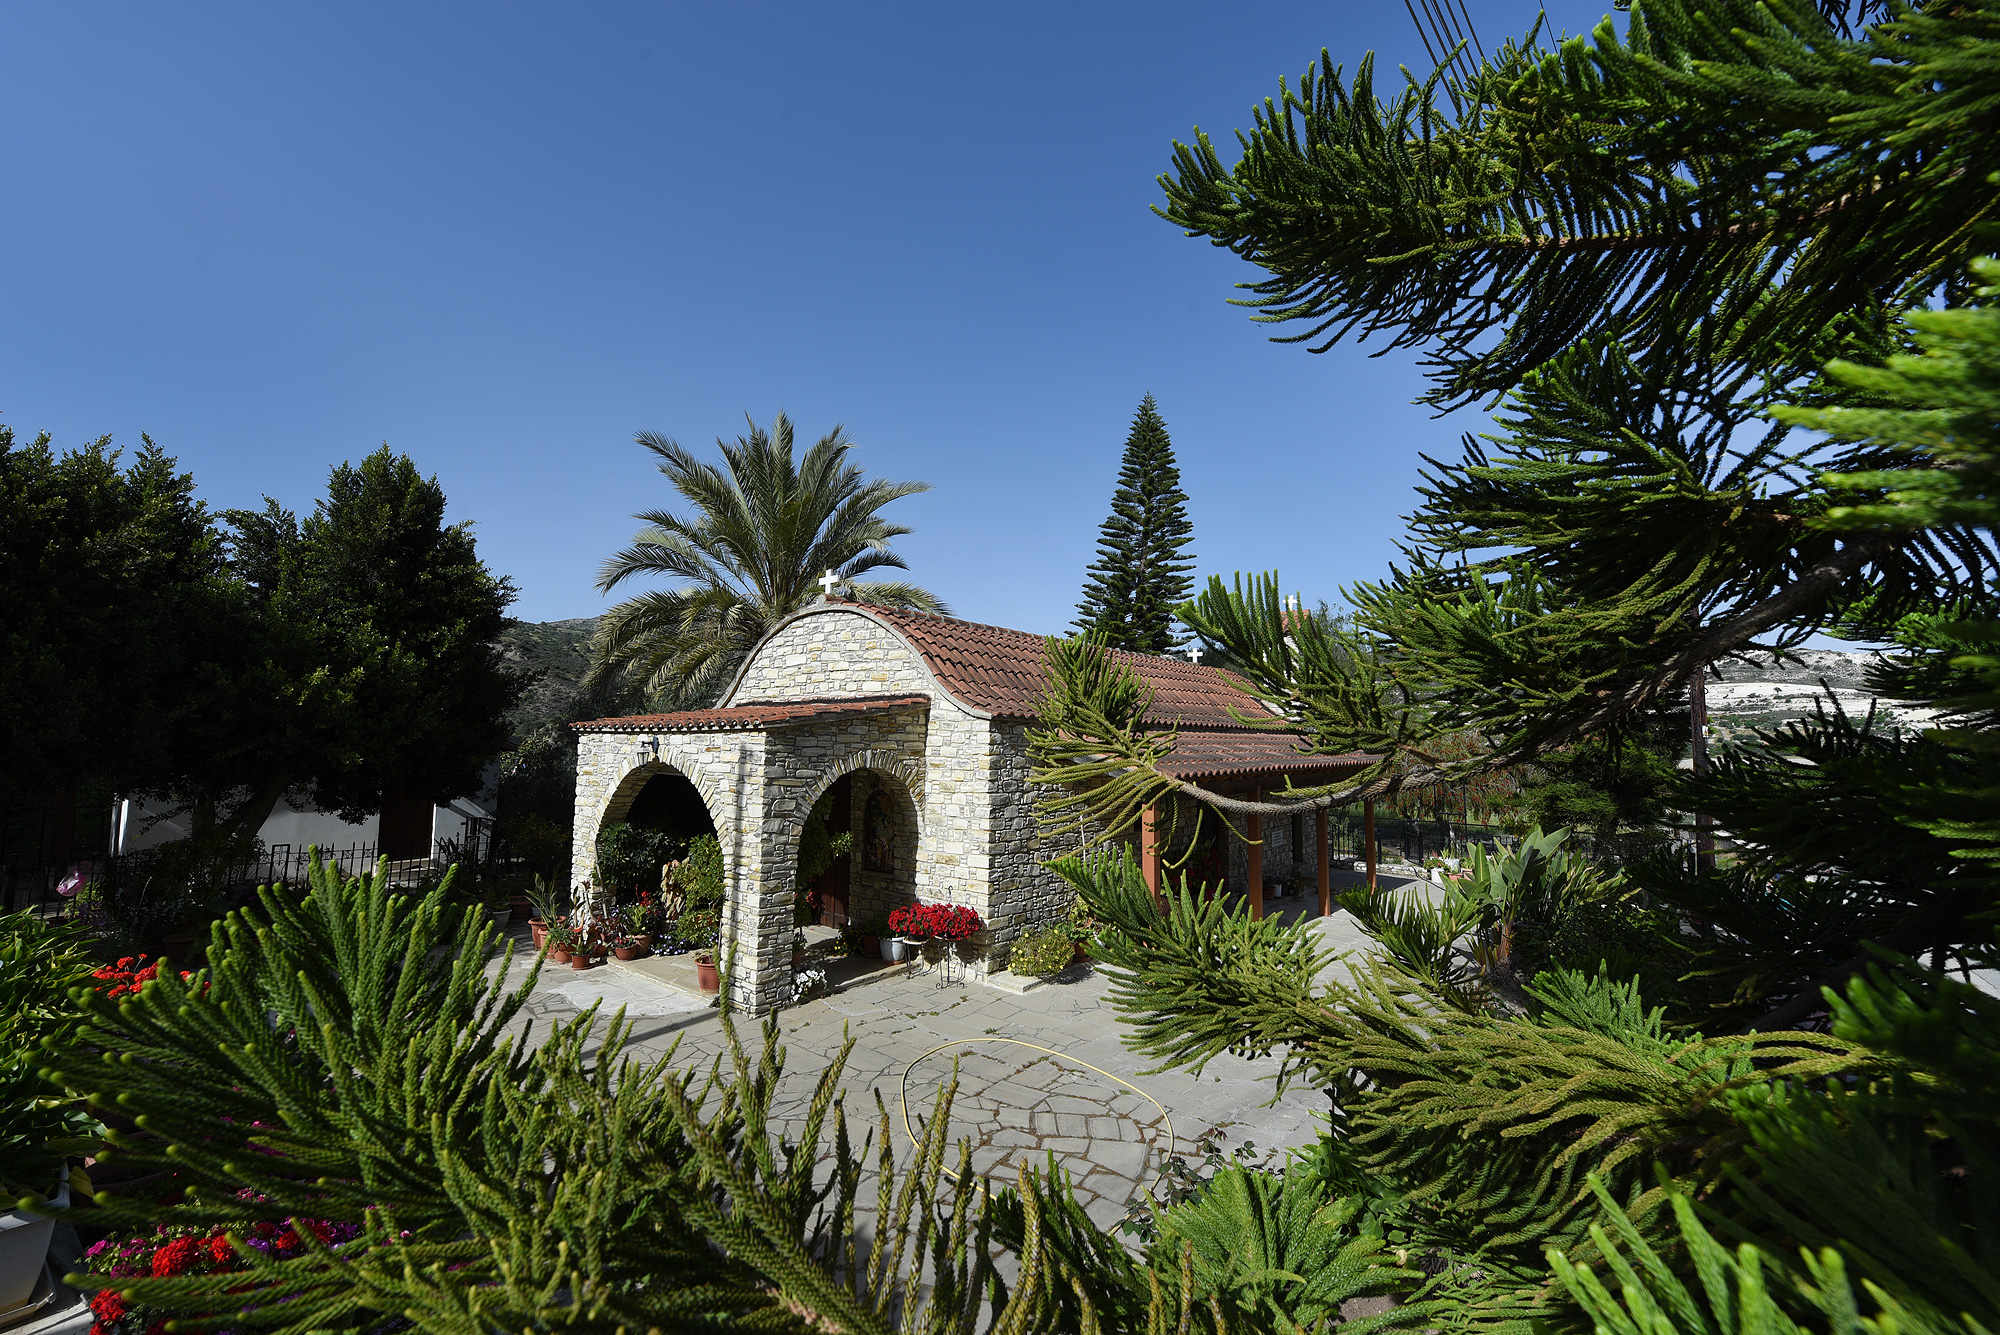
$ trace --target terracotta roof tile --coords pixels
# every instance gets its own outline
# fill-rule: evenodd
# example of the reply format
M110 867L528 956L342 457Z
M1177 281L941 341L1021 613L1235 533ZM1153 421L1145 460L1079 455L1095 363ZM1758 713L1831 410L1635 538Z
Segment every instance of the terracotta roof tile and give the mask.
M1295 775L1302 787L1330 781L1344 773L1355 772L1374 762L1376 757L1361 752L1338 755L1311 755L1300 752L1295 734L1254 731L1185 730L1180 733L1175 751L1160 765L1165 774L1184 779L1211 779L1285 773Z
M1044 638L1030 633L920 613L872 607L866 609L901 632L921 651L932 672L953 696L976 709L1008 719L1033 719L1044 684ZM1148 721L1155 724L1242 730L1241 716L1256 717L1264 708L1233 683L1236 679L1218 669L1174 659L1118 651L1114 656L1136 670L1156 694Z
M931 698L922 694L756 703L732 707L600 719L570 725L580 732L693 732L754 731L805 724L842 716L896 709L929 706Z

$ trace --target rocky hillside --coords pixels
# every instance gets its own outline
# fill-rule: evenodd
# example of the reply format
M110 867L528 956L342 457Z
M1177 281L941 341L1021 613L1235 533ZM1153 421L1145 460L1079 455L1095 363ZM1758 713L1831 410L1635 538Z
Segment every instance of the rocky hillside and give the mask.
M1778 663L1766 655L1760 662L1724 664L1721 681L1709 680L1707 698L1711 724L1718 738L1747 734L1751 728L1770 728L1813 713L1816 702L1831 708L1828 691L1844 710L1858 718L1866 715L1875 698L1866 688L1865 673L1879 655L1868 651L1802 650L1796 655L1802 662ZM1877 725L1912 730L1924 728L1936 712L1884 703L1878 708Z
M596 629L597 618L581 618L540 623L509 620L500 637L507 664L537 674L537 680L509 718L518 736L524 736L545 723L570 721L579 683L588 665L588 644Z

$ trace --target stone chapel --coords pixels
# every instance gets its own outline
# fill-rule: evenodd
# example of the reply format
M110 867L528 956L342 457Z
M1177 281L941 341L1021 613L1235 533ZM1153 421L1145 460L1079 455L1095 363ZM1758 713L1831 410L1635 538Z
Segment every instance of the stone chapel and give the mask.
M949 618L825 599L780 622L752 651L715 708L580 723L573 849L577 877L590 874L600 826L625 819L656 785L691 786L712 820L723 850L728 898L722 951L736 951L731 1000L755 1014L788 1000L800 832L814 805L831 792L832 830L852 832L855 849L817 881L823 923L866 922L910 902L968 904L987 922L989 953L973 971L1000 969L1017 937L1066 912L1072 895L1044 863L1063 854L1038 831L1026 738L1043 686L1043 637ZM1246 794L1296 782L1321 784L1364 767L1372 756L1305 756L1291 734L1247 728L1240 718L1259 707L1219 670L1178 659L1124 654L1155 692L1150 723L1180 727L1179 746L1162 768L1214 791ZM1296 818L1246 850L1241 840L1219 841L1201 873L1244 890L1258 909L1271 865L1305 876L1307 841ZM1318 877L1324 902L1326 845L1324 817L1319 824ZM1144 839L1149 879L1158 877L1159 853Z

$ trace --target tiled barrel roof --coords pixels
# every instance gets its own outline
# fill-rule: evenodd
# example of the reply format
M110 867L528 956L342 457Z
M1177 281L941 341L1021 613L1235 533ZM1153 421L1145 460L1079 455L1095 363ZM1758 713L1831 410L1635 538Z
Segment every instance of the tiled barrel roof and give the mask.
M1178 746L1161 768L1178 778L1211 780L1291 774L1304 784L1327 781L1373 762L1370 755L1315 756L1299 750L1300 735L1288 730L1246 727L1245 720L1276 717L1238 685L1238 679L1216 668L1169 658L1117 651L1113 657L1135 670L1155 694L1146 722L1155 729L1180 728ZM1044 636L934 615L837 602L815 604L799 617L836 609L858 612L891 627L917 649L939 685L961 704L1004 720L1032 720L1045 685ZM753 703L724 708L605 719L573 725L584 732L672 732L747 731L800 725L851 714L929 705L928 695L902 695Z
M1179 727L1178 746L1161 768L1178 778L1203 779L1291 774L1302 784L1324 782L1372 763L1375 757L1362 753L1331 756L1308 755L1299 750L1300 735L1289 730L1246 727L1245 721L1276 717L1237 683L1241 680L1217 668L1176 659L1116 651L1114 658L1135 670L1155 694L1146 722L1155 728ZM1002 719L1032 719L1045 686L1044 637L1009 629L926 614L871 607L866 612L901 632L921 653L934 676L957 700Z
M1032 719L1045 686L1044 637L1025 632L920 613L870 607L867 612L901 632L918 649L941 684L958 700L983 712L1010 719ZM1134 669L1154 692L1154 705L1147 722L1161 726L1243 729L1242 717L1270 716L1266 709L1234 683L1235 679L1218 669L1180 660L1119 651L1112 657Z

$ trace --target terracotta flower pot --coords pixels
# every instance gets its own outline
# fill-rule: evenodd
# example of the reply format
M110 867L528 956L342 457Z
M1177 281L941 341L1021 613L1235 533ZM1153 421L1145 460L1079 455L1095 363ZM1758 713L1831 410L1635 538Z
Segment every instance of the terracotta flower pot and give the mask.
M650 953L652 938L651 934L633 934L629 939L637 949L644 953Z
M719 991L719 977L717 967L712 957L707 955L697 956L696 964L698 983L702 990L712 992Z
M646 952L642 947L634 946L619 946L614 948L613 954L620 961L632 961L642 958Z
M560 947L550 952L550 958L552 962L559 965L570 963L572 959L572 953L568 950Z
M534 947L538 952L543 946L547 938L548 930L546 922L542 920L530 919L529 924Z
M792 965L794 969L800 968L806 963L807 953L804 949L795 949L792 954Z
M571 956L570 963L571 970L585 970L591 967L593 961L590 956L578 954Z
M864 935L859 938L860 953L867 957L880 958L882 954L880 938L870 935Z
M1083 942L1075 942L1073 946L1072 964L1086 961L1091 958Z
M511 895L508 900L509 907L516 918L524 921L529 919L533 911L532 901L526 895Z

